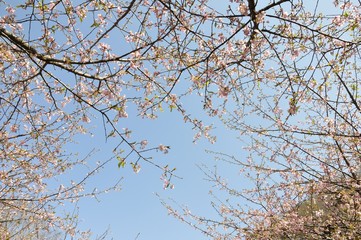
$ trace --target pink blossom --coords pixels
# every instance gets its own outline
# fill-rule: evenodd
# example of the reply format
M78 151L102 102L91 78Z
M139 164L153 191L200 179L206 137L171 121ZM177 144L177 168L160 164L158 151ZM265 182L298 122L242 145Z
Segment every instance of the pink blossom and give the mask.
M242 15L248 15L248 6L244 3L243 2L239 5L238 10Z
M337 26L342 26L344 22L344 20L340 17L342 16L336 16L332 21L333 24Z
M297 49L295 49L291 51L291 59L294 60L299 56L299 50Z
M161 143L158 147L159 150L165 154L167 154L169 150L170 147L168 146L166 146L162 144Z
M114 98L114 97L113 93L109 90L105 90L101 93L108 98L110 100Z
M103 52L109 51L110 50L110 46L107 44L103 43L99 43L98 48Z
M223 87L223 86L219 88L218 95L222 98L227 98L227 97L230 92L230 88L228 87Z
M10 127L11 132L17 132L18 130L18 125L15 124Z
M132 164L132 166L133 170L136 174L140 172L141 168L140 164L136 163L137 164Z
M148 142L147 140L142 140L140 143L141 147L140 145L140 148L143 149L147 146Z
M91 121L89 117L84 114L83 113L82 120L83 122L88 123Z
M98 18L99 22L97 23L101 24L105 24L105 19L103 15L99 14L98 13Z
M247 26L246 25L243 29L243 32L247 37L250 33L250 28Z
M12 7L7 7L6 10L9 14L14 14L15 13L15 9Z

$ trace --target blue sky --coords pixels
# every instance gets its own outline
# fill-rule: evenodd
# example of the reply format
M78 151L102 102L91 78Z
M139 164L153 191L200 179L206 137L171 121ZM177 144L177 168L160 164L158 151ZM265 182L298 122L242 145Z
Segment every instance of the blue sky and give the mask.
M192 143L194 132L189 125L184 123L178 112L165 112L159 115L159 119L153 121L132 117L124 121L132 124L128 127L134 129L133 137L147 137L150 143L156 145L160 143L170 145L172 150L167 154L155 153L154 161L162 165L168 164L177 168L176 173L183 179L174 179L175 189L162 190L161 171L153 166L146 163L141 163L142 167L141 173L135 174L130 168L118 169L116 160L100 172L93 181L100 187L116 181L120 176L125 178L121 181L122 190L118 192L112 192L99 196L100 203L94 199L82 199L78 204L81 223L80 228L91 228L95 235L103 233L109 226L111 235L115 239L134 239L140 233L138 239L208 239L199 232L168 215L166 209L162 206L159 198L156 193L164 200L177 207L173 200L178 204L189 207L193 212L200 215L212 217L215 213L212 209L210 203L212 199L208 193L212 185L204 180L205 176L198 167L205 164L211 167L222 163L214 161L214 156L205 152L206 149L241 155L241 143L236 138L237 134L226 129L215 119L207 119L211 122L217 123L214 132L219 140L214 144L210 144L207 140L203 139L196 143ZM92 159L96 160L107 157L112 155L111 151L114 145L105 142L103 130L101 126L93 131L94 137L82 136L79 140L79 145L85 153L91 145L97 146L100 150ZM233 169L229 167L228 172L236 177L238 169ZM201 114L197 106L193 104L194 111Z

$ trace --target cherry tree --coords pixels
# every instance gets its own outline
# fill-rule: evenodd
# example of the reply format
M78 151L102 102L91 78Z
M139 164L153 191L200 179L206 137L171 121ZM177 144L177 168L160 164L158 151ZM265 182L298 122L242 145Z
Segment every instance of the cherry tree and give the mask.
M68 235L75 236L78 232L76 228L76 216L70 215L62 216L57 213L57 207L68 201L76 202L80 197L93 196L101 192L84 192L84 185L91 177L106 164L116 161L119 167L131 166L135 172L139 172L142 163L148 163L161 170L165 189L172 186L170 179L174 174L172 169L160 165L150 159L149 151L168 152L169 146L163 145L148 148L146 139L135 140L130 138L131 130L118 123L129 115L127 108L132 109L134 115L152 119L156 118L158 111L163 109L178 110L186 122L190 122L194 128L203 133L209 129L196 119L192 118L181 106L176 95L172 92L182 73L187 71L185 65L173 60L173 55L180 43L171 43L183 26L174 21L175 15L164 16L164 11L171 12L163 2L131 1L54 1L1 1L0 6L2 14L0 18L0 86L0 132L1 160L0 181L1 195L0 199L1 233L10 238L22 238L24 232L40 231L39 222L46 226L40 230L61 231ZM86 159L78 158L75 153L66 150L76 136L86 133L91 123L96 117L102 121L106 138L117 138L119 143L114 150L114 157L100 162L80 180L65 182L55 180L68 173L78 166L86 165ZM118 189L117 183L109 189Z
M130 135L135 129L129 129L121 124L123 118L136 117L155 119L164 110L177 112L195 132L194 142L203 136L213 143L216 139L205 119L199 119L182 104L182 99L196 96L204 110L210 117L218 117L229 127L249 139L243 144L250 155L235 157L217 153L218 158L230 163L254 184L242 189L234 188L215 172L205 172L210 180L229 193L233 200L221 200L213 205L219 213L219 219L209 219L186 212L188 219L170 207L170 212L215 239L256 238L262 239L308 237L314 239L331 236L354 238L360 235L360 178L358 73L360 30L360 1L304 1L296 0L232 0L226 2L199 0L85 0L81 1L57 0L28 0L24 1L0 1L1 16L0 21L0 148L1 224L10 222L19 223L19 235L25 225L34 230L39 222L47 222L49 229L60 229L70 235L77 235L76 220L71 216L63 217L56 213L57 207L66 201L77 201L80 197L98 194L84 191L84 184L104 165L116 161L119 167L130 167L138 173L142 164L150 164L160 169L165 188L171 187L174 170L151 159L152 151L168 153L168 145L149 146L147 139L133 139ZM75 137L86 132L96 118L101 120L106 138L116 138L120 144L114 149L114 158L105 160L78 181L54 184L54 179L70 172L76 166L86 164L86 159L80 159L66 149ZM235 198L249 203L237 204Z
M239 170L239 182L227 181L229 177L217 171L204 169L205 176L218 188L211 191L215 199L212 205L220 218L216 219L198 215L186 207L181 212L164 202L170 213L214 239L359 239L361 226L360 124L359 73L360 18L361 2L357 1L250 1L230 1L227 9L223 12L209 2L203 10L193 14L211 21L209 25L203 24L194 30L203 40L212 39L205 44L208 55L196 63L203 68L191 77L203 92L205 107L209 114L218 115L230 129L240 132L242 141L241 145L248 154L233 156L226 153L214 153L216 158ZM222 198L224 192L228 193L228 197Z

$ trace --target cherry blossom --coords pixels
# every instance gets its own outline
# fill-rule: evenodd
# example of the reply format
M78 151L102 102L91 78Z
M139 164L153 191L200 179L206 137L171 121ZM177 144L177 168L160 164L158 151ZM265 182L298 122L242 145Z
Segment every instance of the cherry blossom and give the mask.
M231 186L217 172L208 174L219 189L249 202L243 206L219 199L220 205L212 204L219 214L220 220L207 219L185 211L186 218L170 208L171 213L215 239L263 239L302 238L305 234L312 239L358 239L360 235L360 132L359 78L360 14L361 9L359 1L308 1L284 0L254 1L233 0L219 6L219 1L160 1L115 0L103 1L34 1L1 1L0 6L5 9L0 17L0 156L2 167L0 174L1 201L3 205L0 212L3 222L12 222L16 219L22 219L19 227L12 225L0 229L0 233L10 238L21 237L35 229L62 231L75 237L83 235L76 228L75 218L61 218L56 207L67 201L75 202L82 197L95 195L86 191L85 183L106 164L131 167L136 174L145 163L159 169L164 188L173 188L174 171L149 158L157 152L168 153L170 145L148 142L146 135L137 140L136 129L123 125L124 118L142 118L154 120L164 111L177 112L188 127L194 130L194 142L203 137L214 143L212 118L219 117L228 128L236 131L246 138L245 156L230 156L225 153L215 155L238 168L241 176L252 183L244 189ZM86 166L86 159L75 158L76 154L65 149L76 137L88 133L96 119L102 119L105 136L119 141L112 157L91 170L80 180L50 188L47 183L68 173L77 166ZM182 104L183 100L196 96L201 100L197 103L210 118L200 119Z

